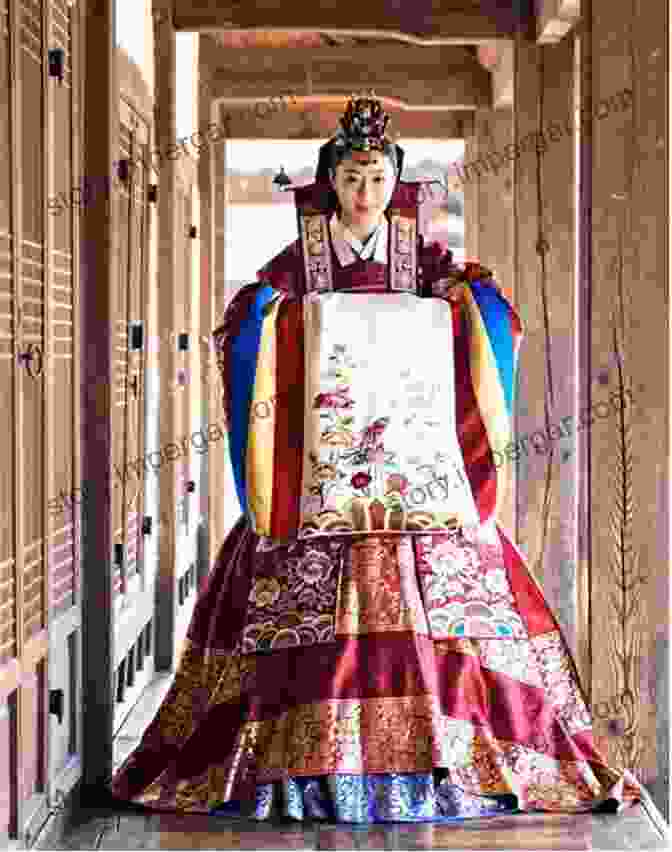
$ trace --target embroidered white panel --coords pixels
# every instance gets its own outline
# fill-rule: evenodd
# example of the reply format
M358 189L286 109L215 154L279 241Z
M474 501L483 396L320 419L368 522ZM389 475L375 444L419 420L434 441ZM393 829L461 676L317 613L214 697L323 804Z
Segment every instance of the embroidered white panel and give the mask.
M443 300L399 293L371 294L329 292L304 297L306 404L300 535L355 531L452 529L457 522L465 526L478 525L478 515L466 475L456 432L452 313L450 305Z

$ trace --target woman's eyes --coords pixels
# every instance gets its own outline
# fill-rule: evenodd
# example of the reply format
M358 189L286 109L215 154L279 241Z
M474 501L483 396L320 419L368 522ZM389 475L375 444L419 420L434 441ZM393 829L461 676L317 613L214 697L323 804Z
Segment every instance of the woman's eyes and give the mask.
M354 177L350 177L346 179L346 183L351 184L358 183L358 179ZM376 184L384 183L384 177L377 177L373 179Z

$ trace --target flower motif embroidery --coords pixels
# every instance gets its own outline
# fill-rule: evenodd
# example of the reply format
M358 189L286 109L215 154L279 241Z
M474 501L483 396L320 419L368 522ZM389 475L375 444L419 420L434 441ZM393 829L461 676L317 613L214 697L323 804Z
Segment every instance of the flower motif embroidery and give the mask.
M337 467L332 464L322 463L315 466L313 470L313 477L318 481L329 481L335 479L337 475Z
M351 432L343 430L331 430L322 434L321 438L321 442L330 446L351 448L354 444L354 438Z
M486 572L484 578L484 582L487 589L493 594L505 595L509 591L509 587L505 572L502 568L498 568Z
M280 586L278 582L275 578L265 578L263 577L256 580L250 595L250 601L260 607L264 607L272 605L278 598L280 594Z
M351 408L354 404L354 400L347 396L349 389L348 387L328 393L320 393L315 396L313 408Z
M360 489L364 488L369 485L373 478L368 474L364 472L358 472L352 476L351 481L350 481L353 488Z
M331 561L327 555L317 550L309 549L302 559L298 560L295 565L295 570L298 576L306 583L312 585L319 583L328 577L331 569Z

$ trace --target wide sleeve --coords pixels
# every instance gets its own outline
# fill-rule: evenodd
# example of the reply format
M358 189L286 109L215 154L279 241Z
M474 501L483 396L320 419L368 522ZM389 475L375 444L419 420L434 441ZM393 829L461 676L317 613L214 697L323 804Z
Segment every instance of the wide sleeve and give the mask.
M518 313L491 280L465 281L452 290L455 365L456 411L458 436L468 476L481 521L496 516L504 496L506 485L506 470L502 463L504 449L510 444L513 432L513 413L519 350L523 334L523 327Z
M453 314L456 415L458 438L473 496L482 522L496 515L505 493L506 481L503 450L510 444L513 429L513 411L519 348L523 334L523 326L518 313L504 294L492 271L476 260L456 265L451 251L439 241L425 243L420 239L419 253L424 295L443 298L451 302Z
M251 307L256 298L260 288L265 285L262 281L245 285L237 292L226 307L222 320L212 333L217 366L223 387L222 403L226 422L230 423L231 408L230 353L231 341L238 334L242 323L249 315Z

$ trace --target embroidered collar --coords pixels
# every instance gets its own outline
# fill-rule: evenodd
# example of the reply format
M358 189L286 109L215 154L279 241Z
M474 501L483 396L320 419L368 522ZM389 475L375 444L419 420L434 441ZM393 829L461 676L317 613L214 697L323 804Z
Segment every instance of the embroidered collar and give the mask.
M365 245L353 235L334 213L331 218L329 224L332 241L336 255L341 266L347 266L359 260L372 260L383 263L387 263L388 222L385 218L371 235Z

